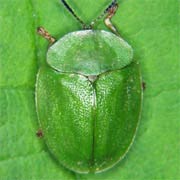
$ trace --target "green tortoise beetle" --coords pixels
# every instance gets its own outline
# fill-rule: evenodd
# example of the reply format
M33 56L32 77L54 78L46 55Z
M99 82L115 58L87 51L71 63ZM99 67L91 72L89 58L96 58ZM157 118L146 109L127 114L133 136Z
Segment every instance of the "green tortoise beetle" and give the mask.
M133 51L130 45L121 38L117 30L110 21L118 7L117 1L113 0L112 2L99 17L88 26L79 18L65 0L61 0L64 5L69 11L83 26L83 30L69 33L56 41L43 27L38 28L38 33L45 38L52 44L48 50L47 55L47 65L39 68L36 83L36 109L41 132L49 150L54 157L58 160L61 165L77 173L95 173L104 171L112 167L124 157L128 151L134 139L141 113L142 96L141 77L138 63L133 60ZM94 30L93 26L101 17L105 16L105 23L112 32L101 30Z

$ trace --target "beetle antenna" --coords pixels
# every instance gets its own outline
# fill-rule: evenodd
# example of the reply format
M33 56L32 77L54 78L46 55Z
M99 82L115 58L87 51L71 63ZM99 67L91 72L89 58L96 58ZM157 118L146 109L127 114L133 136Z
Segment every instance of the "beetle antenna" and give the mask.
M106 14L109 14L109 11L113 8L118 6L118 4L117 0L113 0L109 6L98 16L95 20L91 22L91 26L94 26L92 25L96 24L96 22L103 18Z
M65 0L61 0L61 1L63 4L71 14L75 17L78 22L80 22L80 24L84 27L82 28L86 28L86 24L76 15L74 11L68 4Z
M78 22L82 25L83 29L92 29L92 28L96 22L103 18L106 14L108 14L105 20L105 24L116 34L118 34L116 28L111 24L110 20L115 13L117 9L118 5L117 0L112 0L111 4L103 11L104 12L100 14L95 20L90 23L90 25L86 25L83 20L82 20L78 17L74 11L68 4L66 1L67 0L61 0L61 1L68 11L75 17Z

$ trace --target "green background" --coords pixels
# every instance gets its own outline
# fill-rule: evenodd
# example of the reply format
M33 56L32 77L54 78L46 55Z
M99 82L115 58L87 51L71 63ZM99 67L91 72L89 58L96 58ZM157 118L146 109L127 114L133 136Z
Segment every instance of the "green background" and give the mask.
M48 44L45 40L37 36L36 29L39 25L43 26L57 38L61 37L68 32L81 29L79 24L57 0L0 0L0 179L18 180L43 179L47 180L66 179L87 179L91 180L95 179L116 180L152 180L156 179L169 180L173 180L180 179L180 72L180 51L179 14L180 6L178 0L119 0L119 9L113 21L119 30L122 37L134 48L134 58L140 62L142 71L143 79L146 83L146 89L144 93L143 113L137 135L134 143L127 156L115 167L107 172L95 175L78 175L68 171L59 165L50 155L42 140L37 138L35 134L38 128L37 119L35 110L34 97L35 80L38 67L44 63ZM89 22L100 14L106 7L111 0L68 0L73 8L84 21ZM101 29L106 29L101 20L96 28Z

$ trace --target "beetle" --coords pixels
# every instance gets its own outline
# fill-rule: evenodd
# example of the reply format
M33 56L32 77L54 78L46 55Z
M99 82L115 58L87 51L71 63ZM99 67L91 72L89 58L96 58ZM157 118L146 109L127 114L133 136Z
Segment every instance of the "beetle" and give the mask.
M40 67L37 75L35 95L36 107L37 114L40 127L43 133L43 137L48 148L51 153L59 163L70 170L79 173L96 173L104 171L112 167L117 163L125 156L133 142L139 122L141 112L142 96L141 76L139 63L133 60L133 50L131 46L120 37L116 27L112 24L111 19L117 11L118 5L117 1L113 0L111 3L99 17L88 26L79 18L71 7L65 0L61 0L64 5L68 10L81 24L84 29L77 31L68 33L58 40L55 40L43 27L39 27L37 31L42 36L49 41L51 45L48 50L46 64ZM99 30L94 30L94 24L105 15L104 22L111 31Z

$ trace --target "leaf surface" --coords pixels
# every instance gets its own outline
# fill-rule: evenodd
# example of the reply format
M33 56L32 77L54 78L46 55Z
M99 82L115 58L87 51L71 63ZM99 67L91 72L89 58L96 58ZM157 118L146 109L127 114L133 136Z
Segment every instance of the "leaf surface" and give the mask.
M22 1L18 0L0 0L0 179L19 179L35 179L39 180L44 179L81 179L98 179L117 180L124 179L129 180L176 179L180 179L180 145L179 141L180 137L180 124L179 120L180 116L180 59L179 51L180 53L179 12L179 1L175 0L150 0L146 1L138 0L119 0L119 9L113 20L121 35L134 49L134 58L140 62L141 66L143 79L146 84L146 89L144 93L144 101L142 117L136 139L130 151L124 159L113 169L103 173L95 175L82 175L74 174L63 168L52 158L42 140L36 137L36 133L38 126L35 108L34 94L36 74L38 69L45 61L48 43L36 34L36 27L43 26L57 39L69 32L81 29L79 24L63 6L58 0L26 0ZM109 4L110 0L68 0L77 13L84 21L89 23L93 19L97 17ZM107 30L101 20L96 28Z

